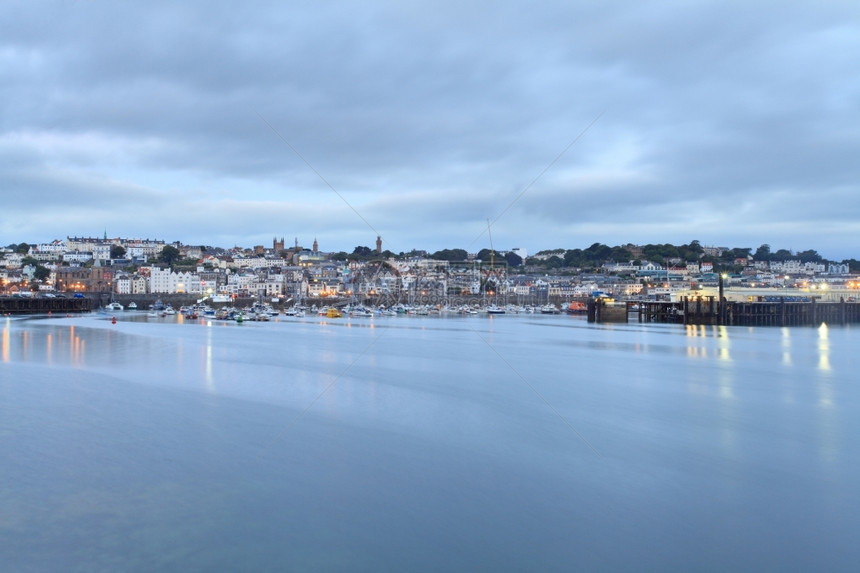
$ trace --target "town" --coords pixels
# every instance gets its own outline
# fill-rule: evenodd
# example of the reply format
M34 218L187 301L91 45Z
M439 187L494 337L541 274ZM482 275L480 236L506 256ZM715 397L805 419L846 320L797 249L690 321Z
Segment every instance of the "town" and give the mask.
M668 301L715 294L718 285L741 297L787 289L825 300L854 300L853 294L860 285L857 261L826 261L814 250L795 253L782 249L772 252L767 244L756 249L701 246L697 240L687 245L608 246L596 243L585 249L559 249L529 254L519 247L507 251L448 249L434 253L419 251L396 254L383 250L380 236L374 248L359 246L352 253L321 251L316 238L311 247L285 244L284 238L273 238L271 246L221 248L170 243L154 239L108 238L106 232L103 237L73 237L40 244L12 244L0 250L0 295L24 297L93 297L110 300L182 295L218 302L257 297L287 305L356 301L381 306L402 304L442 306L458 300L477 305L558 305L599 296L620 300Z

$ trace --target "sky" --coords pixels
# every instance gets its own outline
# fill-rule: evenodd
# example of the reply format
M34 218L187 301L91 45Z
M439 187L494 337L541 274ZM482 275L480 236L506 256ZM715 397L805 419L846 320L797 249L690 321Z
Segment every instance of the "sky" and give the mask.
M703 245L819 251L827 259L860 258L860 21L860 3L769 1L556 1L229 2L206 0L128 2L5 0L0 7L0 244L44 242L74 236L149 238L220 247L271 245L274 236L309 247L316 237L321 251L351 251L357 246L374 246L378 234L392 252L524 248L530 255L544 249L699 241Z

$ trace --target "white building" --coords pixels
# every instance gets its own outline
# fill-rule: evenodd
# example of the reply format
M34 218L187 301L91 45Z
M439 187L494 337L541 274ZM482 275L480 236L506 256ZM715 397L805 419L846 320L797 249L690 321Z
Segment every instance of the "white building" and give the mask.
M607 272L614 273L635 272L639 270L638 266L634 264L634 261L628 261L626 262L608 262L603 265L603 267Z
M115 292L118 294L147 294L148 282L146 278L138 275L120 274L114 278Z
M169 269L162 269L158 267L150 267L149 292L154 293L174 294L175 293L203 293L203 285L199 275L191 271L185 272L174 272Z
M24 255L17 253L11 253L6 253L4 258L0 260L0 264L8 268L13 269L17 269L21 267Z
M75 263L82 264L94 259L92 252L82 251L67 251L63 256L63 261L71 263Z

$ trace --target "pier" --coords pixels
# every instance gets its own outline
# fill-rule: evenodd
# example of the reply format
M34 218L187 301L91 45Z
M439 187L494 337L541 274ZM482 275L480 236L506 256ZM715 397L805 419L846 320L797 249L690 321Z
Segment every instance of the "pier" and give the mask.
M589 322L604 323L625 323L632 320L642 323L669 323L691 325L765 326L817 326L823 323L838 325L860 323L860 302L820 302L813 298L807 301L798 301L785 297L769 297L769 299L743 302L722 300L711 297L685 298L677 302L645 301L614 303L588 302L587 314Z
M88 312L92 310L92 301L88 298L25 298L2 296L0 300L0 315L12 314L16 315L27 314L64 314Z

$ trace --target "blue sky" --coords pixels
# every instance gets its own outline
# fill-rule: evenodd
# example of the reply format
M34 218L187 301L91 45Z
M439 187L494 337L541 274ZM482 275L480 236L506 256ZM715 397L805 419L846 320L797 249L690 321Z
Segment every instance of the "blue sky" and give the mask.
M9 0L0 4L0 186L0 243L37 242L73 235L112 235L222 246L269 244L274 235L309 245L316 236L323 250L351 250L358 245L372 246L378 233L390 250L488 247L487 219L495 248L577 248L595 243L687 243L695 239L706 245L814 249L827 258L860 257L855 241L860 229L860 9L858 2L420 2L50 2Z

